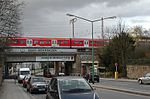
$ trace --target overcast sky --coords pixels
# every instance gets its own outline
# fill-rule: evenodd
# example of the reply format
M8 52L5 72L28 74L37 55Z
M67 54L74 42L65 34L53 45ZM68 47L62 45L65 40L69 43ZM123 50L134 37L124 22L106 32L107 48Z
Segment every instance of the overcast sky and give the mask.
M103 18L101 17L117 16L117 19L112 19L104 20L104 27L112 27L116 25L120 19L121 18L128 28L129 27L139 25L146 29L150 28L150 9L149 4L150 6L150 0L24 0L26 5L24 9L23 10L24 15L23 16L22 28L23 28L22 32L24 33L24 36L41 37L72 37L72 31L70 21L73 18L65 15L68 13L83 17L87 19L93 20ZM81 38L87 37L91 37L91 23L88 22L80 19L77 19L75 23L75 37L83 37ZM101 22L95 22L94 25L94 37L100 36L101 38Z

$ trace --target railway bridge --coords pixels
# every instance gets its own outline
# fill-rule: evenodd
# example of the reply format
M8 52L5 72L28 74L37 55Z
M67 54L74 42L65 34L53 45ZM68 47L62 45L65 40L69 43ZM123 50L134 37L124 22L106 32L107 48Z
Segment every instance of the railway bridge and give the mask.
M38 69L41 68L48 68L50 69L52 74L55 75L56 75L61 72L65 73L66 75L75 74L80 74L84 75L85 73L90 72L90 68L92 65L92 58L91 53L92 53L90 48L79 49L71 48L59 48L33 47L35 48L31 47L12 47L5 50L7 55L7 58L5 64L5 78L9 78L11 74L12 75L15 75L18 68L23 67L28 67L32 70ZM98 65L98 60L99 60L97 55L95 52L94 59L94 63L95 69Z

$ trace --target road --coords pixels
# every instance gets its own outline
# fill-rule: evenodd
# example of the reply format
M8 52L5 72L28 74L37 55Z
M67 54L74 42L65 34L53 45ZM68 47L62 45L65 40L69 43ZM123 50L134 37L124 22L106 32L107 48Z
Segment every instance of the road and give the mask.
M116 91L101 89L97 89L97 92L101 98L102 99L150 99L149 96L144 96L132 94L125 93Z
M136 91L149 92L150 94L150 85L146 84L142 85L138 84L139 83L135 80L128 80L124 81L120 80L112 80L114 79L110 80L106 79L102 79L101 78L100 83L96 83L95 85L101 85L113 87L124 89L132 90Z
M120 92L116 91L108 90L97 88L96 90L101 99L149 99L149 96L144 96L132 94L124 93L125 92ZM27 92L25 88L23 88L21 89L25 91L24 92L31 98L29 99L45 99L46 95L47 94L31 94Z
M0 97L1 95L0 99L22 99L20 98L25 99L45 99L46 95L47 94L30 94L30 93L26 91L26 89L22 87L22 85L17 83L16 85L14 82L14 80L6 80L4 84L4 89L0 91ZM134 94L122 92L111 90L109 90L98 88L96 90L98 94L101 98L102 99L149 99L149 96L146 96ZM141 90L146 90L148 89L144 86L148 86L149 89L149 85L138 85L138 84L136 85L137 82L129 82L125 81L127 82L113 81L107 81L103 80L99 83L94 84L97 85L102 85L113 86L117 87L128 88L130 87L138 89L139 87L137 86L141 86Z

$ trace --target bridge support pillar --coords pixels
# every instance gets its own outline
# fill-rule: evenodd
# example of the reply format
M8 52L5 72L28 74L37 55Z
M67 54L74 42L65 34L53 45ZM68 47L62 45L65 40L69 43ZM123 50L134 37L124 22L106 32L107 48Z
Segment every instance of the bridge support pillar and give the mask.
M59 62L54 62L54 65L55 75L58 75L59 71Z
M75 71L76 69L76 73L81 74L81 60L80 55L77 55L76 58L76 66L75 64L76 68Z

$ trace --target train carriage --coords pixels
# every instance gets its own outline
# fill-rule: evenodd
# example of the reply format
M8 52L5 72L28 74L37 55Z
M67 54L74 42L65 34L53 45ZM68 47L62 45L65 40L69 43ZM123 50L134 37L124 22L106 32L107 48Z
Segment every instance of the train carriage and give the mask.
M20 38L13 38L11 43L9 44L8 45L12 47L46 47L61 48L92 48L92 39L84 38L43 38L27 37L22 37ZM108 45L109 41L110 40L106 40L94 39L93 42L93 46L96 47L107 45Z

